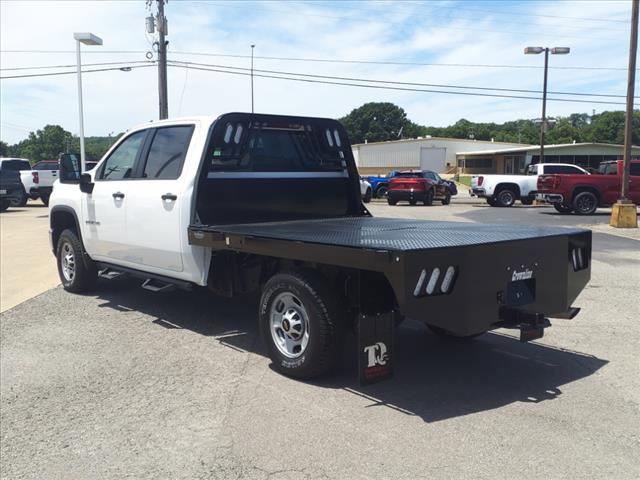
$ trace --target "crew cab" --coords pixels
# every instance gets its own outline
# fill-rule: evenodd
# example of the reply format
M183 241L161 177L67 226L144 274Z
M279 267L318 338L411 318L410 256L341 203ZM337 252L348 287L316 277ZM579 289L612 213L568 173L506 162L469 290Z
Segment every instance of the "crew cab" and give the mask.
M574 213L582 215L590 215L596 212L597 208L609 206L616 202L620 196L623 167L623 160L619 160L600 163L598 174L586 176L580 175L543 175L538 178L537 189L537 199L552 204L559 213ZM632 160L630 166L630 180L629 191L630 199L636 204L640 204L640 160Z
M443 205L448 205L451 200L452 192L448 183L442 180L438 174L432 171L407 171L403 172L399 172L393 177L389 183L389 188L387 194L387 200L389 205L395 205L400 201L407 201L412 205L416 205L419 201L426 205L432 205L434 200L441 201Z
M523 205L531 205L535 198L538 176L544 174L567 174L586 175L590 173L578 165L557 163L540 163L527 166L526 175L477 175L472 177L470 195L485 198L489 206L502 207L510 207L519 199Z
M571 318L579 311L572 304L590 278L591 234L589 230L476 224L373 217L361 202L359 178L345 129L333 119L239 113L154 122L132 128L115 143L92 171L81 173L76 155L63 155L50 203L50 236L62 285L69 292L89 291L97 287L97 278L114 281L123 274L143 279L142 288L161 294L173 288L207 288L217 295L234 296L253 291L262 292L257 311L259 329L275 369L294 378L312 378L338 366L345 332L356 332L361 383L368 383L389 377L393 371L395 325L407 316L425 323L439 335L470 337L501 327L518 329L522 342L541 337L550 323L548 317Z

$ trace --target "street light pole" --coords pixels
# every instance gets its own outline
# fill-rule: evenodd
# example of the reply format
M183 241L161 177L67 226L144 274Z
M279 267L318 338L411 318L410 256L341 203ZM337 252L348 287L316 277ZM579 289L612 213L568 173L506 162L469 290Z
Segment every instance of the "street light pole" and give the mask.
M251 47L251 113L254 113L254 52L255 44L252 44Z
M545 130L547 125L546 114L547 86L549 53L556 55L561 54L566 54L570 53L570 47L556 47L552 48L544 47L526 47L524 51L525 54L539 54L544 52L545 55L544 66L543 99L542 97L542 114L540 132L540 148L539 163L544 163Z
M81 55L80 44L82 43L86 45L102 45L102 39L88 32L82 33L74 33L74 38L76 42L77 70L78 96L79 120L79 135L80 145L81 167L81 171L83 174L86 170L85 143L84 138L83 104L81 68Z

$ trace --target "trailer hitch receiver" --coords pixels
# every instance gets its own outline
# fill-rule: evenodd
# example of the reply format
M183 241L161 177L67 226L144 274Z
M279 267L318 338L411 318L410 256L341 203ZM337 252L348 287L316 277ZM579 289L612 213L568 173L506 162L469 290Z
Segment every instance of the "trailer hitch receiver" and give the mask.
M551 322L541 313L525 311L518 308L508 307L501 307L500 312L500 316L501 320L498 324L499 327L520 330L520 340L522 343L542 338L544 334L544 329L551 326Z

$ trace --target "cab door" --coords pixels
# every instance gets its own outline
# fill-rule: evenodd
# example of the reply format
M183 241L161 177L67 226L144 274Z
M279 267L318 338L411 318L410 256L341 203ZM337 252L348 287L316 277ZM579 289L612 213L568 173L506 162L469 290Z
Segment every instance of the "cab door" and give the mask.
M93 191L89 194L84 194L82 202L83 218L82 232L85 249L94 259L108 262L123 263L129 255L129 247L127 241L127 221L125 213L126 207L129 202L128 196L130 183L134 175L136 164L142 151L147 134L146 130L134 132L124 138L102 163L95 173Z
M188 218L190 206L190 202L186 191L188 182L180 178L194 128L194 124L163 126L152 130L134 180L129 183L126 213L127 222L128 248L127 261L151 271L169 276L173 273L183 271L183 239L186 243L187 229L182 227L181 218L183 214Z
M629 194L632 200L636 205L640 205L640 162L636 162L630 164L630 175Z

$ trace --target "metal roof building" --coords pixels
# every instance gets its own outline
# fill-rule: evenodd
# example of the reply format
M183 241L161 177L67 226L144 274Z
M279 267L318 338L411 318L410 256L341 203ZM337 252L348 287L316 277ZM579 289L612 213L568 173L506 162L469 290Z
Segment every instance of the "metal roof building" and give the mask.
M457 152L497 149L515 148L531 145L488 141L432 137L428 136L423 138L359 144L352 145L353 154L361 174L377 174L386 173L392 170L415 169L433 170L439 173L453 173L457 167L456 156Z
M459 150L456 154L456 160L459 173L473 174L484 173L516 174L523 173L527 165L539 162L540 146L524 146L521 147L467 150ZM545 145L545 152L544 159L545 163L565 163L576 164L586 168L598 168L599 162L621 159L623 155L623 145L599 143L572 143L568 144ZM640 156L640 146L633 146L631 154L635 157Z

